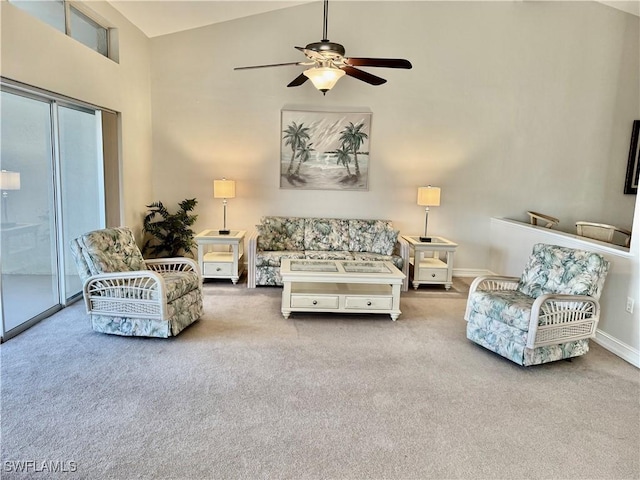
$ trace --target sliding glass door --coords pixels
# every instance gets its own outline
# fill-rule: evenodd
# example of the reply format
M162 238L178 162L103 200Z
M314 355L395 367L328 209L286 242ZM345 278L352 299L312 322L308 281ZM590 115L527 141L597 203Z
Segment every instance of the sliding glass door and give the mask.
M0 259L3 339L7 338L64 305L81 292L81 284L69 248L69 241L87 231L103 227L105 219L100 112L57 100L2 87L1 96L1 154L0 188L2 192L2 222L0 226L0 241L2 252Z
M89 231L104 227L104 197L102 159L102 149L100 121L101 117L98 112L63 106L58 107L58 120L60 163L60 178L61 238L64 267L64 298L69 299L81 291L82 284L77 272L69 247L70 241Z
M58 274L56 251L55 208L53 177L51 103L2 92L1 101L1 157L2 220L0 232L2 272L1 276L4 328L5 332L13 330L32 318L59 305Z

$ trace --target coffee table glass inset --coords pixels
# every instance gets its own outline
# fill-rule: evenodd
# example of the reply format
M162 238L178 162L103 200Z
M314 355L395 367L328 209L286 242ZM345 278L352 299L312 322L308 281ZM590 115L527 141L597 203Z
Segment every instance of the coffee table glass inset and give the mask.
M343 313L388 313L394 321L401 313L399 307L401 286L405 275L396 268L391 262L335 260L301 260L283 259L281 269L281 275L283 283L282 306L283 317L288 318L293 311L306 312L317 311Z

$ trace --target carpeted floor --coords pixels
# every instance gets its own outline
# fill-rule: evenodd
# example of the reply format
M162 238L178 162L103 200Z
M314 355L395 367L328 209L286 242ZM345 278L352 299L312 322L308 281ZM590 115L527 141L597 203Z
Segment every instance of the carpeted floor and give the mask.
M286 321L280 314L280 289L264 287L252 290L219 282L205 284L205 316L177 337L167 340L110 336L91 332L80 301L1 346L2 478L165 479L512 479L517 478L640 479L640 371L592 342L592 350L585 357L524 369L469 342L465 336L464 310L467 284L458 280L450 292L430 287L402 294L400 320L392 323L387 315L294 314Z

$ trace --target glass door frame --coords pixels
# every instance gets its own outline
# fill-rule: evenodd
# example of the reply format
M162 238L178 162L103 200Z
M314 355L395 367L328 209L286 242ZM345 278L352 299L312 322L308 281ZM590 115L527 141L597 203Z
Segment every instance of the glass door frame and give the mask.
M2 285L2 278L0 274L0 341L5 341L20 333L65 307L81 299L82 291L69 295L67 291L64 275L66 255L64 245L62 203L61 189L62 184L58 106L95 114L96 123L96 134L100 140L97 144L98 175L100 214L99 222L103 229L106 224L106 209L105 184L102 129L102 108L80 101L66 97L0 77L0 90L10 94L17 95L37 101L48 103L51 126L51 154L50 159L53 176L50 180L53 194L52 204L54 209L51 224L55 231L51 239L51 247L55 252L54 273L57 280L57 289L58 303L28 320L9 330L5 330L5 302Z

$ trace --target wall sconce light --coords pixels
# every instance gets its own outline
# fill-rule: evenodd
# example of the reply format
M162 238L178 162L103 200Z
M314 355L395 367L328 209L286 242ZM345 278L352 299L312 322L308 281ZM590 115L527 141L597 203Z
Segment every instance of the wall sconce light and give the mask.
M431 238L427 236L427 229L429 209L430 206L440 206L440 199L441 189L438 187L433 187L430 185L426 187L418 187L417 204L421 206L425 206L425 219L424 236L419 237L421 242L431 242Z
M10 226L15 223L8 222L7 206L8 196L8 191L15 190L20 190L21 186L20 181L20 173L6 170L0 170L0 189L2 192L2 224L5 226Z
M303 72L304 75L309 78L315 87L324 94L332 88L334 87L337 82L345 73L342 69L324 66L322 67L314 67Z
M214 198L223 198L223 229L219 230L219 234L224 235L230 234L230 230L226 227L227 199L231 198L235 198L235 181L224 179L218 180L214 180L214 186L213 184L214 194Z

